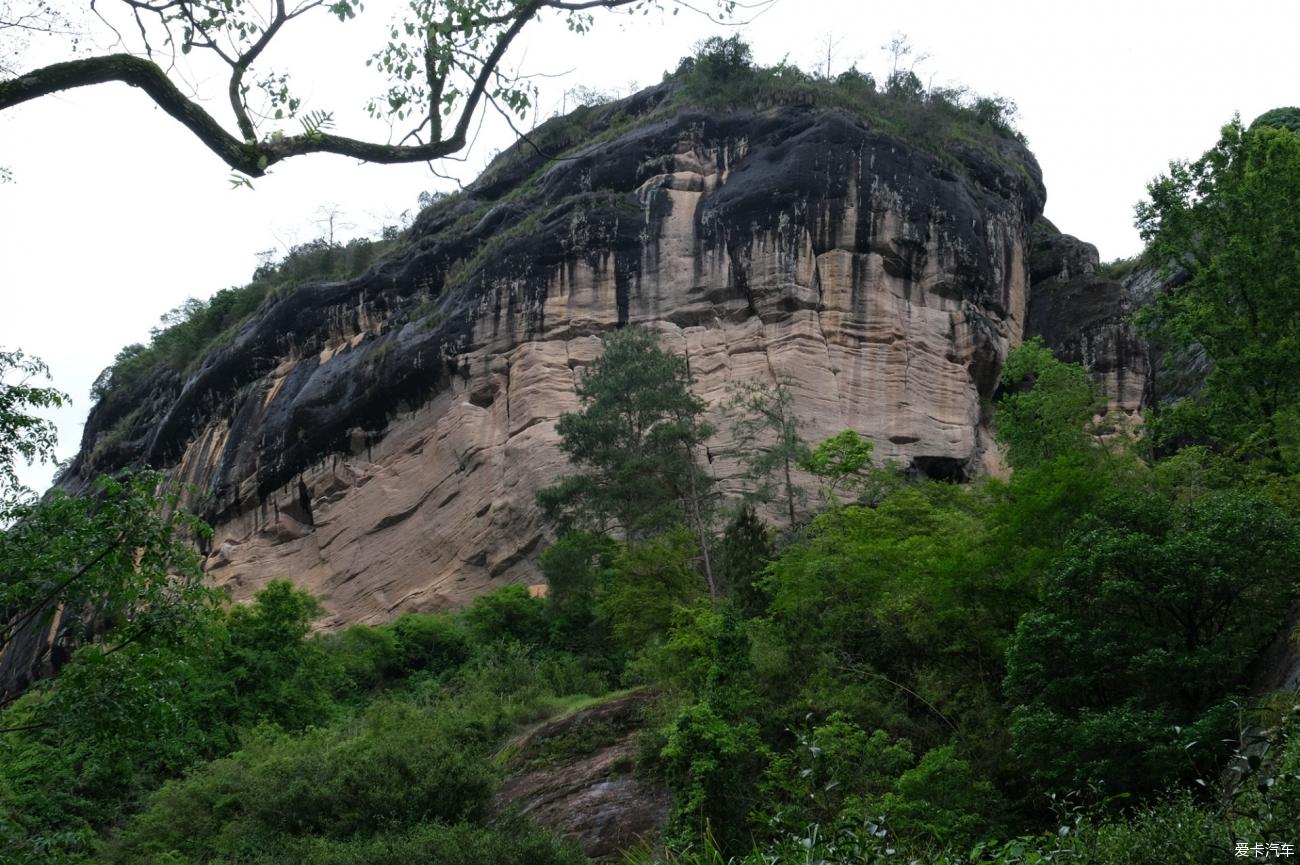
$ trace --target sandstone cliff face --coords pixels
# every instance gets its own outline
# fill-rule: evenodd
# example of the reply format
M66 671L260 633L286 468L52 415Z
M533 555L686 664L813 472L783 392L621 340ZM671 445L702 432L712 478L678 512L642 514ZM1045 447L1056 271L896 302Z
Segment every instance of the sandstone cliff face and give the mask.
M666 85L601 110L583 128L598 141L551 163L524 145L505 155L469 191L422 214L405 249L355 281L307 286L274 301L190 376L155 379L131 396L139 410L112 449L92 450L97 436L124 420L111 405L95 409L69 483L122 463L163 466L204 492L199 504L216 528L206 569L242 598L271 578L286 577L319 594L337 621L376 621L402 610L446 608L500 583L538 580L534 561L546 535L532 496L566 469L554 429L559 414L578 408L573 385L609 330L632 322L649 326L688 361L720 433L709 445L710 467L728 491L740 488L723 402L728 384L789 374L810 441L850 427L873 439L879 455L934 475L959 478L998 468L986 417L1006 351L1021 340L1030 317L1030 230L1045 196L1034 158L1015 141L1000 140L992 150L963 145L941 159L841 113L798 106L720 115L665 112ZM1138 406L1141 370L1115 328L1114 298L1104 291L1086 302L1098 323L1077 349L1108 376L1120 402ZM1068 279L1037 327L1056 344L1074 346L1060 303L1075 303Z

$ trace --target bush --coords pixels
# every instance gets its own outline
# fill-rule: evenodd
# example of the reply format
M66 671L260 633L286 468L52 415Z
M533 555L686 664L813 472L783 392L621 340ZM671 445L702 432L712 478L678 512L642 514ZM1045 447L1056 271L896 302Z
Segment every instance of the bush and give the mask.
M999 819L1006 810L1006 805L989 781L978 776L967 761L959 757L950 745L927 751L917 765L900 776L891 791L881 799L880 806L890 825L900 837L926 840L937 846L963 849L980 838L996 834L1000 828Z
M354 625L322 639L322 646L338 666L350 689L356 692L367 692L406 672L402 663L397 641L391 629L370 627L366 625Z
M822 723L809 728L795 728L798 746L773 758L762 780L764 800L781 815L781 824L788 828L801 827L809 823L830 824L847 817L861 817L879 810L875 806L881 797L892 790L900 775L913 767L916 761L909 741L894 738L881 729L869 734L842 712L834 712Z
M221 667L238 699L232 705L236 723L247 727L264 720L289 729L302 729L330 720L338 709L335 697L344 683L344 670L327 654L321 641L307 638L311 627L320 612L320 604L312 595L294 588L287 580L274 580L256 594L253 604L237 605L230 610L227 623L228 643L222 652Z
M460 620L447 615L411 614L407 613L385 627L393 636L398 660L402 670L408 673L422 671L441 673L455 668L467 661L471 653L469 636Z
M401 703L381 702L372 706L358 723L313 730L296 738L261 727L239 752L206 765L182 781L170 782L153 796L148 809L128 825L113 850L113 862L132 862L174 850L200 861L245 856L281 846L281 836L316 836L341 839L410 827L431 819L452 822L486 816L494 779L484 760L472 757L460 744L445 737L433 716Z
M757 785L770 753L760 738L756 724L751 721L730 722L722 717L707 703L697 703L683 708L673 723L661 756L674 797L673 820L679 831L695 837L702 837L712 829L725 849L736 848L744 837L750 812L758 804Z
M532 596L526 586L516 584L507 586L477 597L464 614L464 620L474 640L480 643L487 643L502 639L511 639L525 644L540 645L545 642L548 630L544 600Z
M487 826L462 823L450 826L426 822L406 831L386 833L380 836L343 841L315 838L288 844L281 850L264 852L250 865L411 865L415 863L435 863L439 865L585 865L588 861L574 845L522 821L516 820Z

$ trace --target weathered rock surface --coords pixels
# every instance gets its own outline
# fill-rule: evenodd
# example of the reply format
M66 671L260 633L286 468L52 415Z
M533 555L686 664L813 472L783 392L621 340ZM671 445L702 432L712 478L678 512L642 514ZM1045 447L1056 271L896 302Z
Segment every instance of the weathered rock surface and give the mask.
M1060 359L1085 365L1092 371L1108 403L1106 411L1118 414L1117 420L1137 421L1149 398L1152 365L1148 346L1135 330L1130 318L1139 304L1128 284L1098 275L1098 253L1094 246L1059 232L1047 219L1041 219L1033 226L1031 252L1031 284L1027 336L1040 336Z
M941 159L842 113L798 106L716 115L662 110L672 88L664 85L595 112L582 131L596 142L551 163L524 146L506 154L467 193L425 211L403 250L355 281L304 286L272 302L188 378L162 376L95 408L68 484L128 463L166 467L202 491L201 508L217 527L206 568L243 598L269 579L286 576L317 593L338 621L380 621L400 610L451 607L499 583L537 581L534 559L546 536L532 494L565 470L554 427L559 414L577 407L573 383L598 351L600 335L627 323L645 323L688 360L720 432L709 444L710 466L727 490L740 488L722 403L728 384L790 375L809 440L852 427L875 441L879 455L933 474L961 478L997 467L986 414L1006 351L1021 340L1030 314L1030 229L1045 197L1035 161L1020 143L1000 138L992 148L962 147ZM1048 269L1069 276L1032 315L1055 345L1076 346L1068 326L1081 305L1095 321L1076 351L1110 378L1118 400L1135 408L1141 397L1139 356L1120 333L1113 292L1073 284L1075 264Z
M665 785L641 778L635 773L636 743L640 714L651 695L638 692L544 723L511 744L513 771L500 786L495 800L498 811L514 807L541 825L577 841L587 855L601 861L620 861L620 854L640 843L656 843L667 822L671 807L671 793Z

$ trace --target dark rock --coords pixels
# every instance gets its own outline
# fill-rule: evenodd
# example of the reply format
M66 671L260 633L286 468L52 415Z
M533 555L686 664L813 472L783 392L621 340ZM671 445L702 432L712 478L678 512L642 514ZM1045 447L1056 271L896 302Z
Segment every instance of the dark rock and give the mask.
M662 783L641 778L636 773L636 740L643 712L653 696L642 690L541 724L507 746L515 771L500 786L496 801L497 810L515 808L550 829L577 841L587 855L600 861L621 861L621 853L639 844L656 842L667 822L671 805L671 793Z
M1098 256L1096 248L1069 235L1061 234L1048 220L1042 219L1032 228L1031 287L1026 336L1040 336L1057 357L1068 362L1085 364L1098 381L1111 409L1134 417L1148 401L1151 384L1151 353L1146 341L1137 332L1131 319L1141 303L1128 285L1096 275Z

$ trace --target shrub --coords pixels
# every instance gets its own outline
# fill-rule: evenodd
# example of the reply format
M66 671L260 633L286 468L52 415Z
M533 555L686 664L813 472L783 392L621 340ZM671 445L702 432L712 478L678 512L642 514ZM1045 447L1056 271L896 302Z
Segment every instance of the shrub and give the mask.
M254 603L234 606L227 616L228 643L223 649L222 668L238 698L232 707L238 723L247 726L265 720L288 729L302 729L329 720L338 708L334 698L344 681L343 671L318 640L307 639L313 620L321 613L319 603L312 595L294 588L287 580L274 580L256 594Z
M545 642L548 629L545 610L545 602L540 598L532 597L526 586L517 584L507 586L477 597L463 616L471 635L477 642L486 643L501 639L511 639L527 644L539 645Z
M413 863L436 863L442 865L585 865L588 861L574 845L520 820L512 820L489 826L460 823L452 826L424 823L405 831L343 841L315 838L288 844L281 850L267 851L253 861L252 865L409 865Z
M937 845L958 848L966 847L982 836L996 833L999 818L1007 808L990 782L976 774L968 762L961 758L950 745L927 751L917 765L899 776L892 791L881 798L880 805L890 825L901 837L920 838Z
M203 862L220 857L236 858L280 846L282 836L316 836L341 839L412 826L429 819L451 822L482 818L488 811L493 779L486 763L445 737L433 717L408 705L386 701L374 704L359 722L322 729L293 737L262 727L239 752L206 765L184 780L171 782L152 797L149 808L128 825L114 849L113 861L130 862L174 850Z
M354 625L327 637L322 642L322 646L339 667L341 673L353 691L369 691L400 675L405 671L401 661L397 640L391 629L370 627L366 625Z
M750 812L758 802L756 783L761 776L770 753L760 738L757 726L751 721L732 722L723 718L707 702L686 706L673 722L661 756L674 797L673 821L680 831L702 838L712 826L724 848L736 847L744 836Z
M460 619L445 615L412 614L408 612L384 628L393 634L397 657L401 668L406 672L426 671L441 673L459 666L470 658L470 639Z

